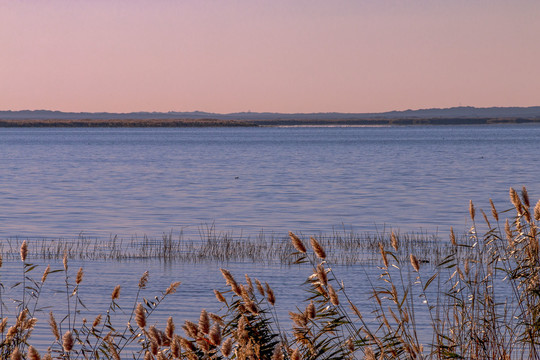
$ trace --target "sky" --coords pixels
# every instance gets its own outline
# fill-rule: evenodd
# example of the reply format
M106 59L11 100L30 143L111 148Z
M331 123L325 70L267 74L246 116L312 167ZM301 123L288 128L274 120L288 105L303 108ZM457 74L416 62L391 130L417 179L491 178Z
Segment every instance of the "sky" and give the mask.
M326 0L0 0L0 110L44 109L76 112L199 111L226 113L247 111L262 112L368 112L461 106L540 106L540 20L540 0Z

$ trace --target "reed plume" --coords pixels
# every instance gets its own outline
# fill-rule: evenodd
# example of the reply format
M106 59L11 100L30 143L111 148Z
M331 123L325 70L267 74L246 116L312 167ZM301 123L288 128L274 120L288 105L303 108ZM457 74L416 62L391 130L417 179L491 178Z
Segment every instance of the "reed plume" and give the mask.
M146 326L146 319L145 310L142 304L140 303L139 303L136 308L135 311L135 320L137 325L140 329L144 329Z
M64 335L62 338L62 344L63 348L66 352L70 352L73 348L74 343L74 339L72 334L71 331L68 330Z
M182 282L172 282L168 288L166 289L165 294L166 295L174 294L177 290L177 289L181 283Z
M310 237L310 242L314 252L320 259L326 259L326 254L323 248L320 244L314 237Z
M20 248L20 257L23 262L25 262L26 259L28 254L28 247L27 242L28 241L24 240Z
M51 310L49 313L49 324L51 328L51 330L56 340L59 341L60 339L60 332L59 332L57 323Z
M83 269L81 266L77 273L76 277L76 281L75 281L78 286L82 281L84 273L83 274Z
M410 255L410 261L412 266L416 272L419 272L420 266L419 262L415 255L411 254Z
M28 349L28 359L31 360L41 360L41 356L40 356L38 351L31 345L30 345Z
M289 236L291 240L293 246L298 252L305 253L307 251L303 243L300 238L293 233L289 231Z
M114 300L118 299L120 295L121 286L119 285L117 285L113 290L112 294L111 295L111 299Z

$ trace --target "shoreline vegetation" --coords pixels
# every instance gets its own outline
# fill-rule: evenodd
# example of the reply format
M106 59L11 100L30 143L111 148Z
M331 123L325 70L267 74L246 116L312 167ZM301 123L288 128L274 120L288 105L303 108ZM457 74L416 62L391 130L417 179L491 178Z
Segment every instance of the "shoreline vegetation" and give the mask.
M20 277L15 273L12 279L1 278L0 295L0 355L2 359L18 360L65 359L133 359L156 360L189 359L333 360L350 359L382 360L391 359L540 359L540 201L531 204L526 188L519 193L511 187L509 195L513 208L499 212L490 200L491 211L485 212L470 202L469 212L472 225L464 237L459 237L450 229L447 254L435 264L424 265L414 247L403 250L406 241L393 231L389 235L389 244L381 242L377 244L379 278L366 280L371 286L371 306L357 307L351 300L349 287L339 277L329 254L334 251L316 238L288 233L290 256L306 270L305 294L288 313L293 325L288 330L279 325L275 295L271 286L245 274L243 281L226 269L220 269L226 286L211 293L222 306L216 315L201 309L198 323L187 320L177 329L171 313L163 330L152 325L152 315L166 298L177 291L181 282L174 282L157 296L147 299L142 292L148 282L148 271L141 275L136 296L129 308L123 309L119 302L122 287L118 284L111 292L109 306L93 320L84 318L85 307L78 289L84 279L84 269L69 269L69 252L63 252L63 269L42 271L32 262L27 240L21 243L18 253L22 264ZM65 281L65 293L57 298L66 303L65 309L56 313L40 311L39 298L48 276L61 276ZM44 316L50 327L51 340L48 349L38 349L32 345L32 332ZM15 312L8 313L6 289L19 292L10 301ZM121 324L116 321L118 315L128 316L130 320ZM430 339L425 339L419 334L429 329Z
M161 119L146 118L128 119L0 119L0 127L6 128L21 127L102 127L120 128L169 127L267 127L294 126L401 126L424 125L475 125L508 124L540 123L540 117L458 117L412 118L359 118L339 119L331 118L309 119L295 118L279 119L265 119L243 120L206 118L202 119L183 119L179 118Z

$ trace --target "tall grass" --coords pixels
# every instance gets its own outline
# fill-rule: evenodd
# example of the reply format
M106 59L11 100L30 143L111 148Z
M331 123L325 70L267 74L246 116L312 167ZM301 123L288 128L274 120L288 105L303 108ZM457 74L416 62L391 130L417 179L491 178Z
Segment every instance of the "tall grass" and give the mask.
M119 309L120 286L113 289L108 309L91 323L78 317L81 303L78 288L84 277L84 270L70 271L66 252L63 269L51 270L47 268L39 281L30 276L37 267L28 262L28 243L22 242L19 253L22 264L22 278L14 285L22 291L13 315L2 312L0 354L2 359L154 359L476 359L540 359L540 264L539 243L540 201L532 208L527 191L524 187L520 193L510 188L511 208L499 212L492 201L489 215L470 203L469 210L472 226L464 237L456 236L452 229L449 234L447 255L435 264L426 265L422 258L405 245L405 240L396 233L389 233L388 241L377 244L379 279L358 279L371 282L372 307L360 309L353 303L349 288L334 271L330 248L316 237L305 238L289 232L290 260L309 268L305 282L306 298L299 301L289 313L293 325L291 329L284 329L274 306L277 300L271 286L245 275L245 282L240 282L226 268L221 271L227 286L226 290L214 290L214 296L223 306L219 314L212 314L202 309L198 323L187 320L179 330L170 317L164 330L149 325L148 319L166 297L176 291L180 283L174 283L152 300L141 298L139 291L130 310L129 321L121 327L114 325L113 318ZM52 339L48 352L40 355L32 345L31 333L35 326L40 292L48 276L54 272L65 276L67 313L59 322L52 312L48 315ZM139 290L146 286L148 276L145 272L139 282Z

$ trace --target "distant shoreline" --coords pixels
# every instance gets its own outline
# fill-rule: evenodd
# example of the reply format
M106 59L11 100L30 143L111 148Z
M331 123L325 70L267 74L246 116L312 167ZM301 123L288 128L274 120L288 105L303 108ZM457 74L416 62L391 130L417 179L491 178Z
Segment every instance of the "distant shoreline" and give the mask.
M119 128L130 127L134 128L153 127L260 127L295 126L400 126L423 125L475 125L508 124L540 123L540 118L525 118L521 117L507 118L491 118L458 117L454 118L420 118L346 119L273 119L239 120L207 119L0 119L0 127L6 128L13 127L91 127L115 127Z

